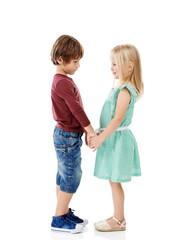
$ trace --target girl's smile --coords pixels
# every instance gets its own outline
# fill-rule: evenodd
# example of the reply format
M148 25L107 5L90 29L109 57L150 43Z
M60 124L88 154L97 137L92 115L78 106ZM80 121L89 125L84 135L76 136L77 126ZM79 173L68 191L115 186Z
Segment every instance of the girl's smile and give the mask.
M110 61L111 59L111 70L113 75L115 79L118 79L119 78L118 69L116 63L116 61L113 55L111 53Z

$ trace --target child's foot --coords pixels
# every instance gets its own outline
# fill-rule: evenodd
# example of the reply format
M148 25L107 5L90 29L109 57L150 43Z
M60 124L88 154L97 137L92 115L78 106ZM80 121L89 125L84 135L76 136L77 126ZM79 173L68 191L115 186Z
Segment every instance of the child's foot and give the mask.
M81 232L83 230L83 226L76 224L71 221L67 218L66 219L66 215L62 215L64 216L53 217L53 219L51 225L51 230L64 232L75 233Z
M110 226L112 228L117 228L121 225L112 218L107 221L107 222Z
M84 226L88 224L88 220L86 219L82 219L75 215L74 214L74 209L73 211L70 207L69 209L69 212L65 215L69 220L76 224L79 224Z
M102 222L107 221L108 221L114 217L111 217L105 220L101 220L99 221L94 223L95 228L96 226L96 225Z
M107 221L106 220L99 223L95 225L96 230L104 232L115 231L125 231L126 229L126 223L125 219L123 222L118 221L117 219L113 217L113 218Z

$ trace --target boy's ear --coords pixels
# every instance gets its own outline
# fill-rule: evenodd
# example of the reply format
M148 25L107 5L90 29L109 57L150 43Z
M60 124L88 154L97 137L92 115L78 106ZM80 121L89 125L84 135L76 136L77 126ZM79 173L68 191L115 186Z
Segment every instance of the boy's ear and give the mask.
M131 60L128 65L128 68L129 72L133 71L134 67L134 64Z
M57 60L58 64L63 64L63 60L61 56L60 57L59 56Z

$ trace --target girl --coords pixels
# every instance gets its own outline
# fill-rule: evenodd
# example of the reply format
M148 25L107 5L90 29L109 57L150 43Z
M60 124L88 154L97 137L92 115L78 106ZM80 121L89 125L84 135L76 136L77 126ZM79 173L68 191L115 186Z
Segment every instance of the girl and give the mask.
M99 178L109 180L112 192L114 211L113 217L109 218L106 220L95 223L95 228L100 231L120 231L126 229L126 223L124 215L124 192L122 188L121 182L131 181L132 176L141 176L140 162L137 144L135 138L132 133L128 128L132 120L133 113L135 102L143 94L143 84L141 74L141 66L140 57L137 49L133 45L126 45L120 45L115 47L111 52L111 70L114 77L114 82L115 86L117 81L117 86L111 90L104 104L100 118L100 127L97 135L90 137L89 141L89 145L94 151L98 149L97 151L94 175Z

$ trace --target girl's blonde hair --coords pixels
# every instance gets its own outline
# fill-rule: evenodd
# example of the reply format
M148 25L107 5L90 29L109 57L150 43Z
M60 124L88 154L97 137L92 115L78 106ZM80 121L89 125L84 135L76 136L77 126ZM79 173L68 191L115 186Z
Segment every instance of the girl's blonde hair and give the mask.
M144 85L142 80L142 76L141 63L139 52L135 46L128 44L124 44L126 45L119 45L115 47L111 50L111 52L116 60L116 62L118 70L119 77L119 81L118 85L121 86L126 83L127 83L125 79L126 76L125 71L127 65L131 62L134 64L134 67L131 75L129 80L134 87L138 95L138 98L142 96L144 89Z

